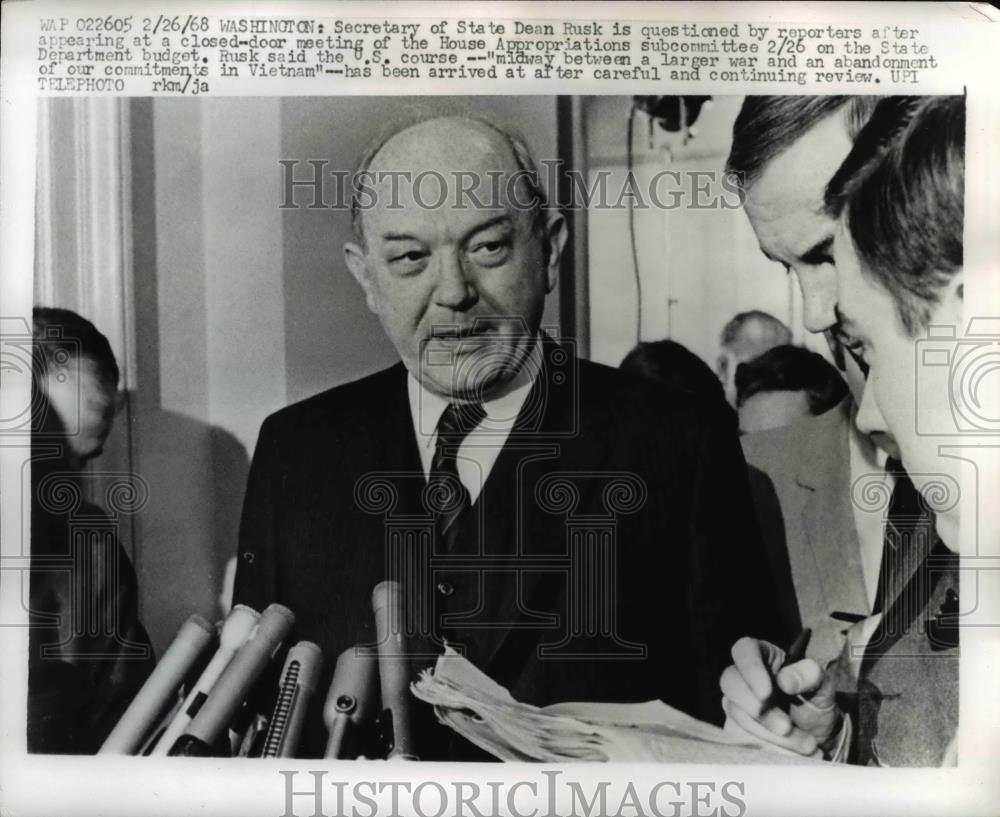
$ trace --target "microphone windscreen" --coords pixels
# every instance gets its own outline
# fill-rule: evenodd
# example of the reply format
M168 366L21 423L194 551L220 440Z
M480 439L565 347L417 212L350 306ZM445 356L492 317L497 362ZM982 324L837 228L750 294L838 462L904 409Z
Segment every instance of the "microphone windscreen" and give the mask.
M153 749L152 754L164 757L203 705L213 687L238 650L247 640L253 628L260 619L260 614L246 605L235 605L222 626L219 637L219 647L188 694L179 710L171 721Z
M289 650L279 680L279 690L261 757L293 757L298 747L308 707L317 685L322 664L322 650L313 642L301 641Z
M324 706L323 716L329 735L325 754L325 758L344 758L351 731L356 735L358 730L375 715L378 692L378 659L374 652L363 653L357 645L342 652L338 658Z
M389 741L388 758L415 759L410 712L410 671L402 627L402 594L400 584L394 581L383 581L373 589L372 601L376 627L378 660L381 695L383 726Z
M272 604L263 613L252 635L238 651L216 682L204 703L183 734L169 751L170 756L176 754L181 738L192 738L208 746L213 746L226 729L255 683L283 642L294 624L294 616L288 608L278 604ZM192 740L186 740L186 744L193 744Z
M135 754L151 730L156 726L158 718L180 687L185 677L214 639L216 629L200 615L193 615L184 622L175 638L99 750L99 754Z

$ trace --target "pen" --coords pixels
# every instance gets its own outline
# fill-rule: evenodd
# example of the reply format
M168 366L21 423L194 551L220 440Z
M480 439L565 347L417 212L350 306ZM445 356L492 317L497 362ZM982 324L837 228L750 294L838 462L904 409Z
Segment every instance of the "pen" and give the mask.
M792 642L786 652L785 658L782 664L781 668L791 665L801 660L805 657L805 653L811 638L812 632L811 628L806 627L802 629ZM784 696L792 702L798 704L802 704L806 703L805 699L800 695Z
M811 628L806 627L802 629L792 642L787 651L782 667L788 666L801 660L805 657L805 653L811 638L812 632Z

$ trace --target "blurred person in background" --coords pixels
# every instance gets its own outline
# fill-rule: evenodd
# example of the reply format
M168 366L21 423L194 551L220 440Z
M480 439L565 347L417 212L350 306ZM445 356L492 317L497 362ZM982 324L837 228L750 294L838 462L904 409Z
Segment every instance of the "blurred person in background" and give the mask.
M740 364L749 361L776 346L792 344L791 330L781 321L768 313L758 310L752 310L735 315L722 330L720 341L721 350L717 361L716 372L723 386L726 398L732 407L737 407L736 396L735 372Z
M820 355L801 347L784 345L776 347L749 361L740 364L736 372L737 404L740 430L745 433L755 432L794 424L808 417L820 415L837 406L848 393L847 385L834 366Z
M623 371L630 372L650 380L687 391L714 402L725 401L723 386L707 363L680 343L665 339L657 341L639 342L624 358L619 367ZM734 424L736 419L733 413Z
M101 454L118 408L119 368L107 339L92 323L68 309L36 307L33 312L32 489L28 704L28 750L35 753L95 753L151 671L155 659L149 638L138 618L136 576L132 565L117 537L117 522L100 508L84 500L85 466Z

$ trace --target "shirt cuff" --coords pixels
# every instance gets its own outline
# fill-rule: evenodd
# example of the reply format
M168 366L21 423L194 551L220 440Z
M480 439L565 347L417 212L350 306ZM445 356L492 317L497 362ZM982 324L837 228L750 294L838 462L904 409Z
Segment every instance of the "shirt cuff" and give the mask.
M849 714L844 714L839 732L823 744L822 748L825 756L831 763L847 763L853 730L852 722Z

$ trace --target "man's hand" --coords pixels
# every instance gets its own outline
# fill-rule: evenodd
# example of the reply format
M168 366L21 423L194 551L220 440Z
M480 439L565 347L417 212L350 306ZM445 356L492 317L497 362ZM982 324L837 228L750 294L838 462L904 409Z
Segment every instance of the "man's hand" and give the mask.
M835 704L833 678L812 659L804 659L783 668L786 652L768 642L746 637L736 642L732 649L733 664L726 668L720 679L727 730L755 738L804 756L823 757L821 747L837 730L841 722L841 715Z

